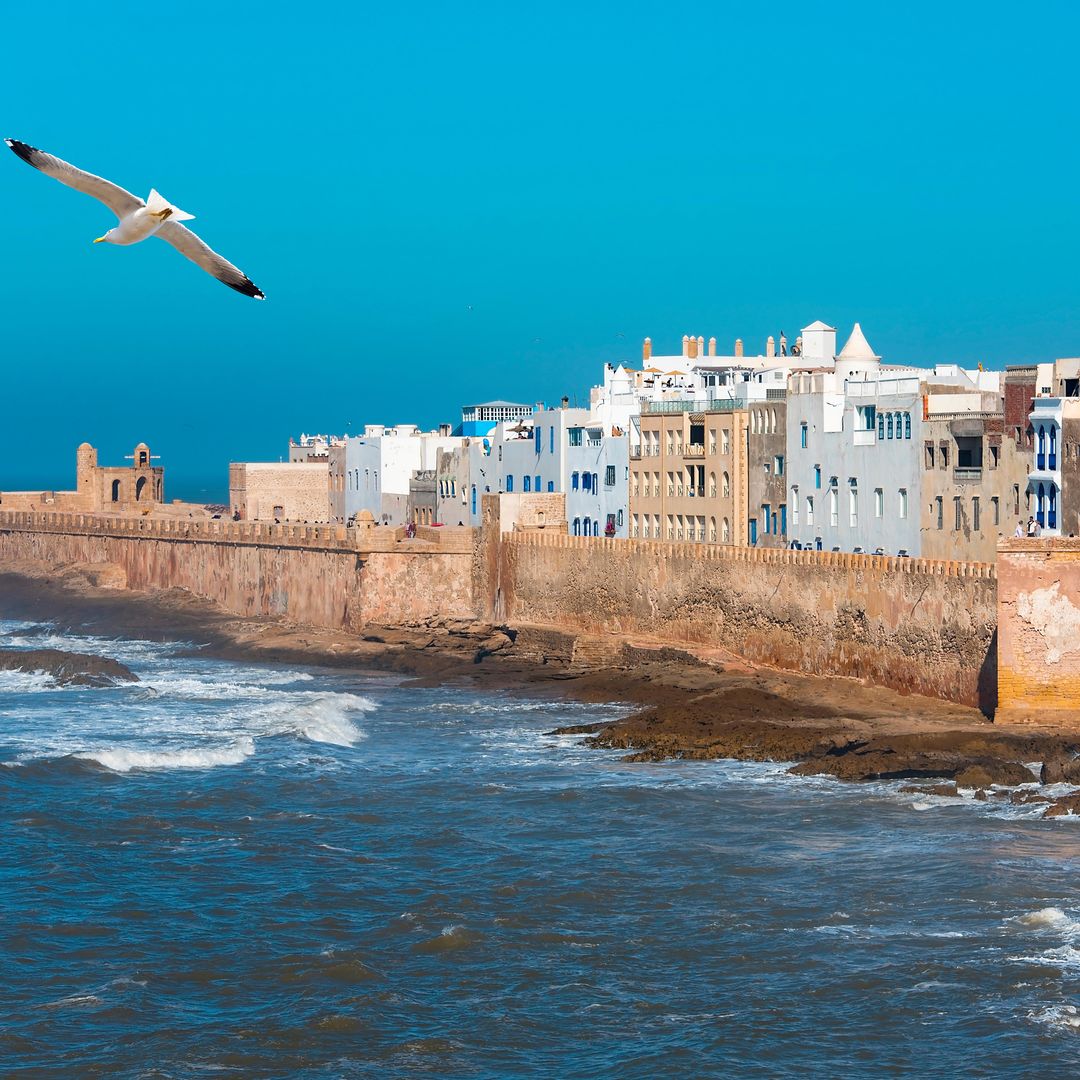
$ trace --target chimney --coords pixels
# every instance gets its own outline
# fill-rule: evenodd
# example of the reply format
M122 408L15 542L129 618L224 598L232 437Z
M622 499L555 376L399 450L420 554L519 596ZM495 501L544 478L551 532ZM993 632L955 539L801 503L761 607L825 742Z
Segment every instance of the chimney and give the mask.
M646 337L643 344L642 357L643 361L649 361L651 358L652 345L650 337Z
M688 339L687 347L688 351L684 351L684 355L690 358L696 358L698 355L698 339L693 337Z
M737 338L734 347L734 355L737 357L743 357L744 353L744 346L741 338Z
M773 336L769 334L766 344L766 356L770 358L775 357L775 342Z
M684 334L682 340L682 355L685 357L689 355L689 337Z
M697 339L697 355L703 357L705 354L705 340L703 336L699 336Z
M714 336L710 338L708 344L708 355L712 357L716 356L716 348L717 342Z

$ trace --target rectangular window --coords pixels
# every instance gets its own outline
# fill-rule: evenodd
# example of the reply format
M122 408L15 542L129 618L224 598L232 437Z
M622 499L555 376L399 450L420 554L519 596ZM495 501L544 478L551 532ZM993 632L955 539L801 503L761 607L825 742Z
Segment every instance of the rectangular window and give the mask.
M531 480L530 476L526 475L523 479L523 492L531 492Z
M535 476L535 485L534 490L539 493L542 489L542 482L540 476Z
M730 437L728 429L722 429L721 434L721 452L726 455L730 452Z
M1013 503L1014 507L1013 512L1014 516L1019 516L1020 512L1020 486L1017 484L1013 484Z
M572 427L568 429L568 435L569 445L573 447L581 446L583 442L583 429L580 427Z
M542 429L538 423L534 429L534 441L535 453L539 456L542 451Z
M874 492L874 508L875 518L879 519L883 517L884 505L883 489L877 488Z
M613 487L616 481L615 472L615 465L607 465L605 471L605 485L609 487Z
M1000 446L995 444L989 444L989 467L992 469L997 469L999 462L1000 450Z
M506 478L506 493L513 493L513 475L508 474Z
M791 492L790 501L792 523L794 527L799 525L799 497L797 489L793 488Z
M573 472L571 479L571 490L576 491L579 489L579 472Z
M992 508L992 518L994 526L1000 525L1000 506L999 497L994 496L991 498Z
M776 455L774 459L774 474L779 477L784 475L784 457L781 455Z
M856 527L858 523L858 489L853 487L849 489L849 523L850 527Z
M591 476L588 472L582 473L582 491L591 491Z
M954 499L954 530L959 531L962 527L962 501L960 496L956 496Z
M976 532L980 530L980 498L976 496L972 498L972 529Z
M936 526L938 530L943 530L943 496L937 496L935 500L936 510Z
M814 526L814 496L808 496L806 500L806 522L807 526Z
M555 427L553 425L549 430L549 453L554 454L555 431Z
M838 490L834 487L829 490L829 509L830 525L834 527L838 525Z
M902 519L906 519L908 515L908 493L906 489L899 489L899 517Z
M807 448L808 436L808 425L805 422L801 424L800 444L803 449Z
M814 465L814 479L815 483L814 485L816 489L821 489L821 480L822 474L820 465Z
M949 466L949 452L950 448L948 443L940 443L940 468L947 470Z
M771 508L770 504L762 504L761 510L762 510L763 531L767 536L771 531L771 522L772 518L771 513Z
M925 454L925 460L924 465L926 470L932 470L935 466L935 448L932 442L928 441L924 444Z

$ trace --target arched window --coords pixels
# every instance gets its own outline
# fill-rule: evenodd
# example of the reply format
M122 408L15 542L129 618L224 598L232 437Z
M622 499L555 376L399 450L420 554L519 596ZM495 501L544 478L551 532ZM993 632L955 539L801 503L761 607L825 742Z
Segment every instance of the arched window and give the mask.
M723 543L730 543L730 525L728 517L724 517L722 521L721 538Z
M592 489L594 493L599 492L598 476L595 472L592 475Z
M599 519L596 519L593 523L593 537L599 537Z
M886 418L887 434L887 439L892 440L894 436L894 418L892 412L888 413Z
M885 420L884 413L880 412L878 414L878 439L882 441L885 439Z
M1040 525L1045 526L1045 512L1044 508L1045 496L1045 489L1044 484L1040 483L1037 490L1036 517Z
M591 536L591 519L588 517L584 517L584 536Z
M573 535L578 537L581 533L581 518L575 518L573 522Z
M523 492L531 492L531 478L529 475L525 475L523 479ZM509 477L508 480L508 491L509 489Z
M730 498L730 477L726 470L722 475L722 496L725 498Z
M1056 458L1057 452L1057 429L1056 425L1051 425L1049 429L1049 468L1053 471L1057 466Z
M111 502L119 502L120 480L113 480L111 488Z
M1048 510L1047 521L1047 527L1053 529L1057 528L1057 489L1055 484L1051 483L1049 490Z
M1045 453L1045 429L1041 424L1038 430L1038 453L1041 454Z
M135 501L141 501L143 492L146 486L146 477L139 477L136 484L135 491Z
M904 414L904 430L905 432L904 437L907 441L911 439L911 415L909 411Z
M717 493L717 484L715 472L710 472L709 481L709 498L715 498Z
M716 519L714 516L709 518L709 543L716 543L717 539L717 532Z
M573 491L577 491L579 488L579 472L573 472L571 479L571 487Z

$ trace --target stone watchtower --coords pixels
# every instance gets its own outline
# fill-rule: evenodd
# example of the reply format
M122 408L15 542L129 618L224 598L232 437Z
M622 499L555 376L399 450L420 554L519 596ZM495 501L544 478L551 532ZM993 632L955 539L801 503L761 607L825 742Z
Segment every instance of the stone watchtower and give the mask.
M100 488L98 481L97 450L87 442L82 442L77 449L76 476L77 474L76 494L84 510L93 510L98 508L100 504Z

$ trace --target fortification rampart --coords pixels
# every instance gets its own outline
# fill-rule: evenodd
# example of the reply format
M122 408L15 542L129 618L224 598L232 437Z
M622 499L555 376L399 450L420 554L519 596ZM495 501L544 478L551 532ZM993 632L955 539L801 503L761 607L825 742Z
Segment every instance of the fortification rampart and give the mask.
M489 583L480 593L488 599L488 618L556 627L591 634L645 635L673 644L725 647L753 661L801 671L859 677L880 685L959 701L992 711L996 702L996 576L993 564L904 559L831 553L752 549L721 545L673 544L633 540L596 540L530 530L506 535L496 547L487 536L480 546L479 564Z
M358 631L368 625L410 625L443 618L471 618L476 608L472 585L472 530L418 529L416 539L406 539L402 529L331 526L274 525L225 521L189 521L57 513L0 513L0 563L34 559L51 564L110 564L121 567L130 588L182 588L240 615L282 615L303 623Z

